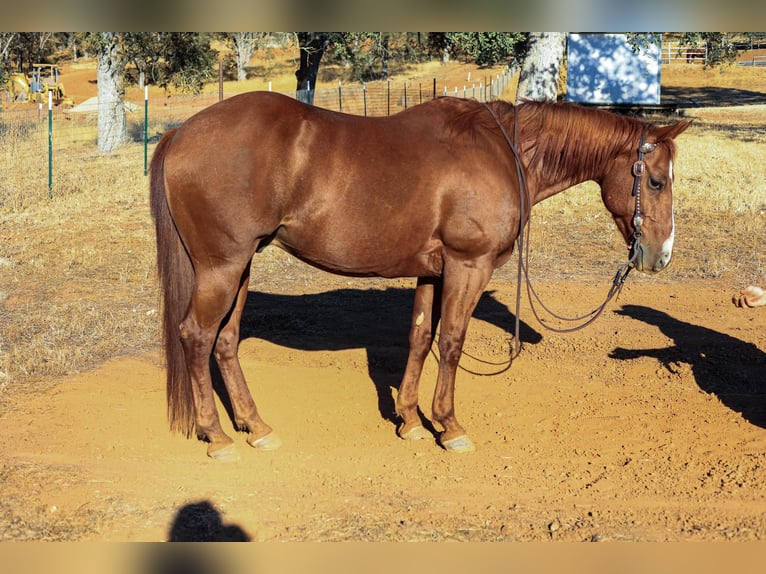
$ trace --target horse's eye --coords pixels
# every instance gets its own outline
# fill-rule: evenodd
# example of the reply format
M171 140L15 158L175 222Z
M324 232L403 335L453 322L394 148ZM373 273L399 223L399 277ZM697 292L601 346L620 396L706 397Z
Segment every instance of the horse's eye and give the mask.
M665 179L660 179L653 177L649 177L648 183L650 188L657 191L661 191L665 186Z

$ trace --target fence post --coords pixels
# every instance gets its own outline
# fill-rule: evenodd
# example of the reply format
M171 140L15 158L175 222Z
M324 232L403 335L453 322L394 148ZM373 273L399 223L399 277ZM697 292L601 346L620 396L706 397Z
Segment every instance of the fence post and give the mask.
M339 111L341 112L343 111L342 102L342 88L340 80L338 82L338 91Z
M222 101L224 92L223 87L223 61L219 59L218 73L219 93L219 101Z
M407 103L407 85L405 81L404 84L404 109L406 110L408 106Z
M390 80L388 80L387 85L387 116L391 115L390 114Z
M367 114L367 94L366 83L363 83L363 99L364 115L366 118Z
M53 159L52 144L52 90L48 90L48 95L48 183L49 199L52 199L53 195L52 186L52 163Z
M148 172L148 84L145 87L144 102L145 100L144 111L144 176L147 176Z

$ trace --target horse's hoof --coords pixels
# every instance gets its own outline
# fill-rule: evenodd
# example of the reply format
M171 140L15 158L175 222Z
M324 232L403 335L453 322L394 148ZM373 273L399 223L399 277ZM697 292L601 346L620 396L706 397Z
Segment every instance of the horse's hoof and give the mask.
M239 454L234 444L230 444L216 451L208 452L208 456L213 459L220 462L238 462L240 458Z
M408 430L404 431L404 424L398 430L399 437L405 440L420 440L432 438L432 435L424 427L420 425L413 427Z
M475 445L467 435L462 435L455 438L447 440L441 442L443 448L449 452L462 453L472 452L476 450Z
M254 440L247 439L249 445L259 450L270 451L278 449L282 446L282 441L276 433L272 431L269 434Z

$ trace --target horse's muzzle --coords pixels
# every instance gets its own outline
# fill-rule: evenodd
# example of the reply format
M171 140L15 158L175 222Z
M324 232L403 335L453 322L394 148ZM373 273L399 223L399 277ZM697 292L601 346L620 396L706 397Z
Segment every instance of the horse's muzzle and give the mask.
M638 255L635 260L634 265L637 270L646 273L656 273L661 271L669 266L672 256L672 250L667 249L663 249L658 253L646 248L644 245L638 245Z

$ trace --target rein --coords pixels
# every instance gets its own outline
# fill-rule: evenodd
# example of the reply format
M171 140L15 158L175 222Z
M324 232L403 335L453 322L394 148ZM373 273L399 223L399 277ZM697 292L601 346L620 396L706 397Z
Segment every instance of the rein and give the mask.
M523 278L526 285L531 308L535 317L545 329L559 333L571 333L584 328L594 322L603 312L608 304L621 290L638 256L642 232L643 214L641 210L641 184L645 169L644 155L653 151L657 144L645 142L646 125L642 133L638 149L638 157L632 168L634 179L632 194L635 198L635 207L633 221L634 230L631 236L628 261L619 265L608 292L603 303L591 311L578 317L564 317L553 312L544 304L532 286L528 271L529 251L529 216L531 212L531 199L520 152L514 142L518 142L518 123L517 119L518 109L514 112L513 127L515 135L512 141L493 109L485 102L485 107L496 122L514 157L520 198L520 231L516 241L519 249L518 260L514 347L509 360L509 365L521 353L520 326L521 284ZM547 313L558 320L570 322L581 322L577 326L566 328L558 328L548 325L535 308L535 300Z

